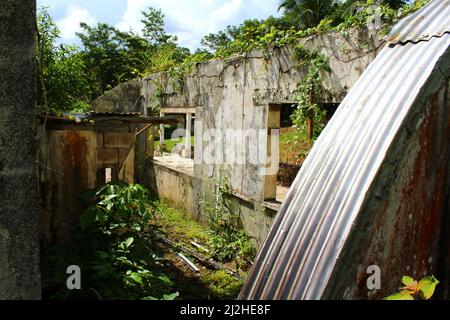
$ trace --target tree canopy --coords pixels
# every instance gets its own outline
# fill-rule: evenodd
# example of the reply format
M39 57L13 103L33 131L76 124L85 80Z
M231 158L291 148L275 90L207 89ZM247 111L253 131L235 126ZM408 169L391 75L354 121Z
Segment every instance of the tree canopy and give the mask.
M92 26L81 22L82 31L76 34L81 41L82 48L71 45L59 44L60 31L45 7L40 8L37 17L39 34L37 49L39 72L38 102L43 111L54 113L86 110L93 99L122 82L152 73L171 70L176 74L189 71L192 65L213 57L224 57L257 49L266 49L297 43L300 38L313 34L334 30L343 32L350 27L363 26L375 15L375 9L379 10L384 26L389 26L402 17L418 9L430 0L417 0L413 3L403 0L280 0L280 17L271 16L263 20L251 19L243 21L240 25L229 25L223 30L205 35L201 42L202 47L192 54L189 50L178 45L176 36L170 34L166 31L164 14L161 10L150 7L142 13L142 30L138 33L130 31L125 32L103 22Z

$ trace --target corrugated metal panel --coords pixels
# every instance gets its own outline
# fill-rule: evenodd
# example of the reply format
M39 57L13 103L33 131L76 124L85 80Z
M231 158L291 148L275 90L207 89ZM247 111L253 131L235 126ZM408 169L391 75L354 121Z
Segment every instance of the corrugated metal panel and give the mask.
M436 0L409 16L403 19L397 24L394 27L391 31L388 38L388 42L392 44L423 41L428 40L433 37L440 37L445 33L450 32L450 0Z
M450 34L445 34L440 37L433 37L426 41L385 47L350 91L315 144L297 176L273 224L268 236L257 257L251 272L241 292L240 298L249 299L321 299L351 231L355 233L353 224L358 216L368 191L377 174L389 149L430 75L440 73L436 65L441 56L448 53L450 42ZM446 21L448 17L448 1L437 1L429 5L435 13L434 20ZM421 19L416 26L417 30L428 30L420 22L429 23L427 19ZM415 34L410 29L407 34Z
M90 113L89 111L90 117L107 116L138 116L143 114L140 112L107 112L91 111Z

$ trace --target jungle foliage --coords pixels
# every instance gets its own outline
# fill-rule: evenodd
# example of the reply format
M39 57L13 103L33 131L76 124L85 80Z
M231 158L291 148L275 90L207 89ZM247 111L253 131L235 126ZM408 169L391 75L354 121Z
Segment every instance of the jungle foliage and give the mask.
M40 75L38 104L42 107L42 111L53 113L85 111L94 99L119 83L141 76L164 71L169 71L171 75L181 77L192 70L197 63L215 58L223 58L257 49L269 50L291 44L297 44L300 38L333 30L346 34L349 28L363 26L374 19L376 15L380 17L383 28L387 30L392 24L426 4L430 0L417 0L411 3L400 0L323 1L311 0L284 0L280 2L281 17L270 17L264 20L246 20L238 26L228 26L224 30L206 35L202 41L202 47L194 53L178 45L176 36L166 33L163 11L150 7L142 13L143 28L140 33L121 31L110 25L102 23L92 26L81 22L82 31L76 34L81 39L82 47L59 44L60 33L46 6L39 9L38 26L37 57Z
M56 266L51 274L61 275L62 279L56 279L64 284L65 269L68 265L76 263L83 271L81 288L90 288L101 299L139 299L150 300L159 299L170 300L176 298L178 294L173 287L173 283L162 267L163 256L157 245L156 239L159 228L155 222L155 210L150 205L149 193L145 188L137 184L110 183L95 190L87 192L84 197L90 204L80 218L79 238L70 243L53 247L47 255L55 260L52 264ZM74 293L63 288L50 298L61 299L71 299Z

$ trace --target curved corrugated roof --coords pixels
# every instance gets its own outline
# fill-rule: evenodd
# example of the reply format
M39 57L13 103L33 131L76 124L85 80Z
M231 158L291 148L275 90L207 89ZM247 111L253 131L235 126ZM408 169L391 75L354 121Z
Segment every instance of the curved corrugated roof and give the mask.
M359 215L367 193L395 137L431 74L438 69L438 60L449 50L450 34L445 33L438 37L429 37L427 41L415 42L424 29L429 34L437 35L445 29L438 23L439 28L432 30L427 19L417 19L420 14L402 21L393 29L397 32L397 41L411 40L405 44L387 45L369 66L348 94L318 139L301 168L286 198L256 259L252 270L239 297L246 299L321 299L343 248L353 229L353 223ZM433 12L433 21L448 21L448 1L436 0L420 12Z
M439 37L446 33L450 32L450 0L436 0L438 1L433 1L413 14L403 19L393 27L388 37L388 42L392 44L425 41L433 37Z

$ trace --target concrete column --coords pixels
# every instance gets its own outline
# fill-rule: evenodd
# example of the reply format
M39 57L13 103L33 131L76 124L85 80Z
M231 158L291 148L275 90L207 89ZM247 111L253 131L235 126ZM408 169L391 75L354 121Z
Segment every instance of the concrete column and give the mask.
M160 127L160 146L161 148L164 143L164 124L161 124ZM161 117L164 117L165 114L162 111L160 114Z
M2 0L0 14L0 202L0 299L37 299L41 298L39 259L38 220L38 186L36 164L37 159L36 122L36 90L35 51L36 5L35 0Z
M187 113L186 116L186 127L185 146L185 156L186 158L190 158L191 156L191 131L192 125L191 127L192 121L192 115L191 113Z

